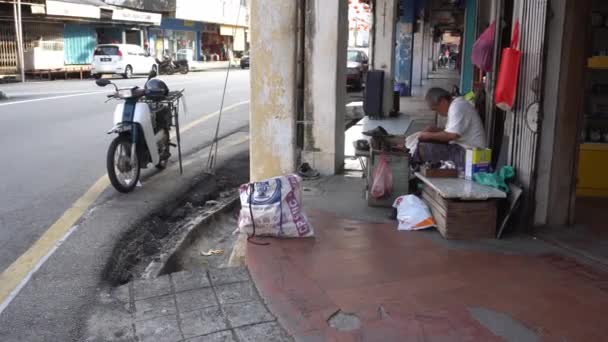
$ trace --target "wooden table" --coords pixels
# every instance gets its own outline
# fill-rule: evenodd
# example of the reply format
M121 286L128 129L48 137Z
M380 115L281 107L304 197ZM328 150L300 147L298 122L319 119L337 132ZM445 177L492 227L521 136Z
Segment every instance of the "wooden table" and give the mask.
M417 172L415 176L424 183L422 197L432 212L438 229L445 239L465 239L494 238L496 234L497 216L497 200L506 198L507 194L499 190L460 178L428 178Z

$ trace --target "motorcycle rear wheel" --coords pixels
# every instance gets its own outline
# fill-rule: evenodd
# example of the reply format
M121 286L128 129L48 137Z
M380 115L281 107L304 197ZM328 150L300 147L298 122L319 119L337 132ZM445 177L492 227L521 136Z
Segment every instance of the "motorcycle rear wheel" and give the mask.
M131 150L132 142L130 137L126 135L115 137L110 145L107 154L107 168L108 176L114 188L120 192L125 193L131 192L138 184L140 176L140 165L137 154L131 157Z
M187 74L189 71L189 66L185 66L181 68L180 73L183 74Z

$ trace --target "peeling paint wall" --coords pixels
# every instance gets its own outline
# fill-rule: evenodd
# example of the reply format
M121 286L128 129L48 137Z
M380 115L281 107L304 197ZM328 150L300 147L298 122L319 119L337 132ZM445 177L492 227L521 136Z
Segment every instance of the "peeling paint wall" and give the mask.
M344 126L346 87L346 54L348 42L348 5L346 1L338 0L307 0L306 26L305 81L305 148L303 152L303 160L309 163L320 172L325 175L334 174L342 168L344 157Z
M250 4L251 16L251 82L250 126L251 138L251 161L250 172L251 180L255 181L295 171L295 115L296 74L297 0L252 0Z

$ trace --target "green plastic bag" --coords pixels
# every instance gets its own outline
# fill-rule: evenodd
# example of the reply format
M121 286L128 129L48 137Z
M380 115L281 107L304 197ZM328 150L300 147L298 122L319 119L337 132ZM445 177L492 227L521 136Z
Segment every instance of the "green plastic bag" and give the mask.
M512 166L505 166L501 168L501 169L494 173L477 173L473 175L473 180L478 183L484 185L496 188L506 193L510 192L506 181L514 177L515 176L515 172Z

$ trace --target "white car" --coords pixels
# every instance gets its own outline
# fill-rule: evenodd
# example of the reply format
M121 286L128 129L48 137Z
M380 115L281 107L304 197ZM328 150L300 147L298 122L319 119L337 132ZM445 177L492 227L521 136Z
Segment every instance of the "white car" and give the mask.
M117 74L121 75L125 78L129 78L134 74L148 74L151 70L158 71L155 59L145 52L143 48L137 45L129 44L102 44L97 46L94 52L93 61L91 65L91 75L97 79L106 74Z

